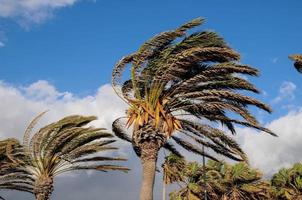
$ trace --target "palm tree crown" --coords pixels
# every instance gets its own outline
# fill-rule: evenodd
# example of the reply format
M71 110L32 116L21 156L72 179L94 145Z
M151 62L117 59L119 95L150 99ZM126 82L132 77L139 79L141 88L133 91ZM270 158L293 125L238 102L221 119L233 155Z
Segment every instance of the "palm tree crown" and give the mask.
M8 170L0 174L0 181L5 185L7 189L12 189L26 191L35 194L36 198L43 200L49 199L53 189L53 178L62 173L75 170L96 170L100 171L117 170L127 171L127 168L115 165L104 164L103 161L121 161L126 159L103 156L97 154L105 151L118 149L110 145L114 142L111 134L102 128L88 127L84 126L97 118L93 116L89 117L80 116L76 115L67 117L62 119L57 122L50 124L42 128L31 137L31 133L33 128L43 113L30 123L25 132L22 146L16 141L13 147L11 142L7 145L6 154L1 153L2 157L1 166L1 173L3 167Z
M251 169L245 162L240 162L234 165L231 165L224 162L209 161L206 166L206 170L207 180L205 184L203 174L205 169L199 164L195 162L193 163L189 163L185 166L183 166L183 173L186 178L184 180L185 185L179 190L170 194L172 200L204 200L204 189L206 186L207 192L207 197L212 200L246 200L250 199L257 200L271 199L270 192L270 185L268 181L261 180L262 175L257 169Z
M132 142L135 147L139 146L139 142L156 138L157 141L162 140L162 144L168 148L172 145L166 140L171 138L182 147L197 154L206 154L189 141L194 141L198 144L202 144L221 154L236 160L246 159L244 154L237 144L222 131L204 123L206 119L213 122L220 122L228 128L231 132L235 134L234 123L258 129L274 135L271 131L261 126L249 112L246 106L253 105L270 112L270 108L256 99L238 93L239 89L258 93L257 89L247 80L237 74L257 76L258 70L238 62L240 58L239 54L230 48L214 31L201 31L187 35L186 31L203 23L203 19L198 18L184 25L173 31L164 32L151 39L141 46L138 51L121 59L114 67L112 83L117 94L129 104L127 126L134 125L135 130L148 127L158 131L155 133L145 132L141 134L135 134L130 138L120 133L115 133L120 137ZM122 83L123 71L128 64L131 68L131 78ZM235 119L228 116L229 111L237 114L243 118ZM177 137L175 132L182 133L182 137ZM207 153L207 157L214 158ZM119 125L115 121L114 126ZM177 38L181 38L180 42Z
M288 169L283 168L283 169L278 170L280 171L274 175L272 179L273 193L274 191L275 197L276 199L285 200L290 200L294 199L298 200L302 200L302 164L297 162L294 166Z
M202 146L208 147L217 153L238 161L247 160L246 156L237 143L223 131L214 126L208 125L207 121L218 122L226 126L231 133L235 133L234 123L258 129L274 135L271 131L261 126L248 109L247 105L253 105L271 113L270 107L255 99L239 93L239 91L250 91L256 93L260 91L241 75L247 75L258 76L258 69L239 63L240 55L228 46L220 36L211 31L199 31L189 35L187 31L203 23L203 19L198 18L181 26L175 30L164 32L150 39L139 48L137 52L124 57L114 67L112 78L112 84L115 91L129 106L126 112L128 120L124 126L118 118L113 124L113 130L117 136L132 143L135 151L142 161L143 167L143 188L149 191L141 190L141 200L149 200L153 198L148 189L153 188L144 181L148 180L150 185L154 185L154 174L149 171L154 170L159 150L163 147L180 156L180 152L173 146L176 144L189 151L216 160L215 156L203 151ZM132 137L128 136L122 128L133 125ZM130 77L124 81L123 78L128 75L124 71L128 65L130 69Z

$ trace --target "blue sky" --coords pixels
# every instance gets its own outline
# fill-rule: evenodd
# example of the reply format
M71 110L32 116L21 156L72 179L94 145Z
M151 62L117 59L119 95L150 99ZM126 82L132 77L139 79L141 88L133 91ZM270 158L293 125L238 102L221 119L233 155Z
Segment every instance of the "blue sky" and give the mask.
M143 42L159 32L176 28L181 24L197 17L204 17L208 21L199 29L209 29L214 30L224 37L227 42L242 55L242 62L256 67L262 72L260 78L249 78L264 92L256 97L271 105L274 110L272 115L254 111L259 120L281 135L278 142L265 138L257 137L252 145L249 141L254 138L254 132L248 129L239 129L244 135L237 138L252 159L252 164L270 174L269 168L286 166L301 160L301 156L294 153L302 151L301 145L302 137L298 130L302 130L302 114L301 110L302 90L302 75L297 73L287 55L294 53L302 53L302 0L255 0L251 1L233 0L185 0L154 0L150 1L134 0L55 0L51 1L41 0L0 0L0 113L0 138L11 133L18 138L28 120L44 109L54 110L49 116L50 121L71 113L93 114L103 116L98 124L110 128L112 120L123 112L124 106L119 103L110 89L111 71L115 63L123 56L135 51ZM62 196L58 191L54 199L76 199L71 196ZM136 188L129 195L129 200L135 199ZM264 162L260 158L263 153L264 158L271 157L270 161ZM139 171L139 164L133 164L135 173ZM23 126L17 127L11 124L12 120ZM297 137L293 144L287 139ZM137 162L133 155L130 160ZM98 199L96 194L95 196L88 199ZM120 184L128 182L126 178ZM113 193L107 199L115 197ZM273 149L276 145L280 149ZM133 182L140 182L136 178ZM62 180L59 184L64 185Z
M0 33L2 33L2 41L5 45L0 51L0 79L16 85L29 84L41 79L47 80L53 84L61 91L70 91L78 95L85 95L93 93L100 85L110 82L111 70L115 62L123 56L136 50L143 41L162 31L172 29L185 22L200 16L204 17L208 20L202 28L214 30L221 34L230 45L242 54L242 62L258 67L263 75L253 82L267 93L269 98L276 96L279 88L283 81L289 81L301 86L302 81L301 76L297 74L287 56L292 53L301 52L302 30L302 16L300 12L302 8L302 2L298 0L288 1L277 0L265 1L242 1L238 0L226 1L221 0L201 1L192 0L182 1L140 1L136 0L126 1L117 1L99 0L95 1L83 0L65 8L53 9L51 18L35 23L29 21L26 27L20 25L20 17L10 17L0 18Z

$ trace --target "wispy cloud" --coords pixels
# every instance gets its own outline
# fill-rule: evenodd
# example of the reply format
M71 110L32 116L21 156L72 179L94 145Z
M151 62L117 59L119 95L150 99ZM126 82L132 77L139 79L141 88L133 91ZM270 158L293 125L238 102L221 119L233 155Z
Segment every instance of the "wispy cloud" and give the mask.
M294 93L297 87L294 83L288 81L284 81L286 82L283 82L281 86L280 85L279 93L277 97L273 99L272 103L278 103L284 100L291 101L295 99L295 95Z
M31 25L31 24L35 24L43 22L48 19L53 17L53 12L58 9L65 7L70 6L81 0L0 0L0 17L5 18L11 18L17 20L22 26L27 27Z
M4 47L6 45L4 43L0 41L0 48Z
M277 57L273 58L272 57L271 62L275 64L279 61L279 58Z

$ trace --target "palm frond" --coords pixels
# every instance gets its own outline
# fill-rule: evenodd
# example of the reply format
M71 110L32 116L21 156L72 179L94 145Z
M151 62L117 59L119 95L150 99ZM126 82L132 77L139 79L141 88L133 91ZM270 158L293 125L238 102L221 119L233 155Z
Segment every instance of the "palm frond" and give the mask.
M172 138L175 142L188 151L195 153L199 155L204 156L212 160L214 160L218 162L219 162L216 158L212 156L205 152L195 145L194 145L189 142L182 140L182 139L175 136L172 136Z
M290 55L289 58L294 61L294 65L298 72L299 71L301 74L302 72L302 55L298 54L292 54L294 55Z
M24 133L23 141L23 145L25 149L25 151L28 155L29 153L29 148L30 148L29 146L30 136L33 129L43 115L49 111L45 111L41 113L34 118L30 123L26 129Z
M129 137L127 133L126 134L123 128L123 125L121 121L122 118L119 118L115 120L112 124L112 128L113 132L115 135L116 136L121 139L127 141L131 143L132 141L130 137Z

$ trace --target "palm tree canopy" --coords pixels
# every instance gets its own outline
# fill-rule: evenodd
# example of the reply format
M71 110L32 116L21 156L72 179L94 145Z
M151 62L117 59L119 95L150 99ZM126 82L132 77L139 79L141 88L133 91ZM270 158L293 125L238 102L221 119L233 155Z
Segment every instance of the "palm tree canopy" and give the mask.
M231 200L236 198L234 197L239 197L239 199L243 199L248 196L250 199L256 199L260 200L265 199L270 199L270 184L266 181L261 180L262 176L261 172L255 169L251 169L246 163L241 162L236 164L232 166L225 163L224 164L220 172L222 176L223 180L222 182L225 190L223 195L227 197Z
M302 164L297 162L294 166L288 169L282 168L284 169L279 170L279 172L274 175L271 182L272 182L273 190L276 196L276 198L283 200L300 199L302 199Z
M165 157L165 161L162 166L163 170L164 182L164 184L171 184L177 182L183 181L184 178L183 169L186 164L186 163L185 159L174 154L171 154Z
M129 106L127 113L127 126L133 125L135 130L145 127L152 126L156 131L155 135L143 132L141 136L134 135L130 137L122 130L122 126L118 120L113 123L113 130L117 136L132 143L135 149L138 136L140 141L155 138L163 138L164 147L179 155L179 153L167 139L171 138L178 145L191 152L202 155L215 160L215 157L202 151L200 144L208 147L217 153L235 160L246 160L246 156L237 143L223 131L213 126L207 125L207 121L218 122L226 126L230 132L235 133L234 125L237 124L258 129L275 136L271 131L261 126L255 118L249 111L247 106L252 105L269 112L272 110L263 103L251 97L242 94L238 91L259 92L257 88L242 76L248 75L255 76L259 74L258 70L250 66L239 63L240 55L228 46L224 40L216 33L212 31L200 31L190 34L189 30L202 24L205 20L198 18L181 26L175 30L161 33L146 42L134 53L124 57L115 65L112 78L112 84L115 91ZM122 77L126 76L125 70L128 65L130 69L130 77L124 81Z
M289 58L294 61L294 65L297 70L301 73L302 73L302 55L300 54L293 54L295 55L290 55Z
M102 128L96 128L86 125L97 118L93 116L82 116L76 115L66 117L56 122L43 127L31 136L32 130L38 120L44 113L42 113L31 122L25 132L22 146L17 140L13 139L0 142L0 157L1 161L0 180L0 189L14 189L33 193L34 186L41 179L50 177L51 179L55 176L64 172L76 170L96 170L105 172L111 170L129 171L127 168L113 164L106 164L103 162L112 161L124 161L124 158L105 156L101 156L100 153L118 149L110 144L116 142L109 132Z
M196 162L192 163L188 163L184 168L183 166L185 176L187 180L185 182L185 186L178 191L171 193L172 199L176 199L199 200L204 199L204 190L207 189L207 194L209 199L217 200L226 199L234 200L239 199L252 199L257 200L270 199L270 185L267 181L261 180L262 175L259 171L255 169L251 169L246 163L240 162L234 165L231 165L224 162L217 162L209 160L206 166L206 183L204 177L204 170L202 166Z

